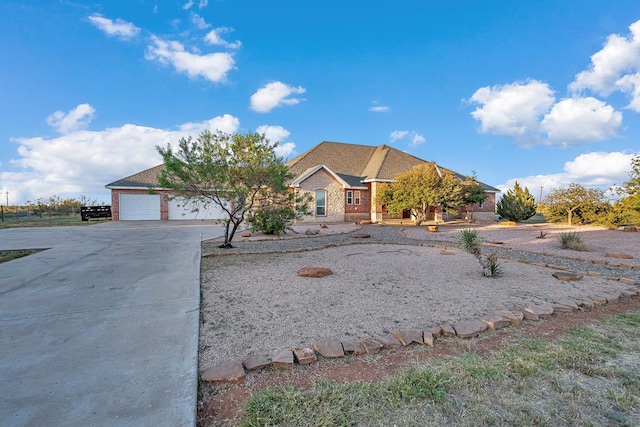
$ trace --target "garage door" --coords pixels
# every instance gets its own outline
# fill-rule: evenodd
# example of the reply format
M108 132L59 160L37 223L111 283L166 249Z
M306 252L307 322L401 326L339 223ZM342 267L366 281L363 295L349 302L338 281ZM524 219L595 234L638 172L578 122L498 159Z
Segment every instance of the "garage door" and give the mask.
M176 220L199 219L222 219L226 217L226 213L216 204L210 204L207 208L199 207L197 212L192 212L192 205L188 203L182 198L174 198L169 201L169 220Z
M142 194L120 194L120 220L160 220L161 216L160 207L160 195Z

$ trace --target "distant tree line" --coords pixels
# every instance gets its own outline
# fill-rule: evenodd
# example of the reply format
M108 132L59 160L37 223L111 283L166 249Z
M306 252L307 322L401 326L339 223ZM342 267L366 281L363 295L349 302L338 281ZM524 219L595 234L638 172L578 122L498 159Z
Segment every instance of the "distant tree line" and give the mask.
M56 195L54 195L47 198L42 197L32 201L28 200L23 207L22 211L26 211L27 215L32 215L40 217L46 216L50 217L58 215L67 215L65 216L80 214L80 206L97 206L102 204L95 200L83 195L76 199L74 198L66 198L64 199Z

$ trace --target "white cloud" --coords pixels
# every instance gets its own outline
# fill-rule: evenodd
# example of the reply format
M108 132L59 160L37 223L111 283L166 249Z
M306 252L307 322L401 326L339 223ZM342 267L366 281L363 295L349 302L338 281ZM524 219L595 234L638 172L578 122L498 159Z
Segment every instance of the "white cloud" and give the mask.
M114 21L104 17L99 14L93 14L87 18L92 24L109 36L114 36L126 40L133 38L139 34L140 29L133 24L119 18Z
M375 101L372 101L372 104L370 108L369 107L369 111L374 112L383 113L388 112L390 111L390 107L385 105L377 105L379 104Z
M233 29L225 27L220 27L211 30L205 37L205 41L209 44L213 45L217 45L232 49L239 49L242 44L240 41L229 42L225 40L220 35L226 33L233 31Z
M176 41L167 41L152 35L152 44L147 47L145 58L149 60L154 60L164 64L170 64L179 72L185 73L192 78L202 77L212 82L221 82L225 80L228 72L234 68L235 61L232 53L220 52L201 55L194 53L187 52L182 44Z
M391 143L393 143L397 141L402 139L409 134L409 131L405 130L395 130L390 133L390 135L389 139Z
M90 124L94 117L95 113L94 107L87 103L83 103L66 113L62 111L57 111L46 118L47 124L59 132L65 134L85 128Z
M424 136L420 134L418 134L414 132L414 133L411 138L410 145L411 147L415 147L425 142L426 142L426 140Z
M208 0L200 0L198 6L199 9L202 9L208 5Z
M511 84L482 87L475 92L469 101L481 105L470 114L477 120L481 122L481 132L486 133L490 132L497 135L516 136L522 136L537 129L539 117L546 113L554 101L554 93L548 84L534 80L530 80L525 83L516 82Z
M16 203L56 194L62 197L77 197L82 194L99 197L101 201L109 202L109 194L103 187L109 183L121 178L159 164L163 162L156 151L156 146L165 146L169 143L174 144L182 137L195 136L206 129L231 133L239 130L239 121L236 117L226 114L202 122L186 123L173 130L161 129L130 124L98 131L79 130L56 138L15 138L11 140L18 144L18 158L10 162L21 170L17 172L0 172L0 182L11 194Z
M284 158L288 158L295 148L295 143L291 142L284 142L284 140L290 136L290 132L281 126L261 125L255 131L260 134L264 134L267 139L273 144L278 142L278 145L275 149L276 155Z
M503 193L512 188L516 180L522 187L526 186L535 197L539 200L540 187L543 186L543 196L553 189L567 186L571 183L577 183L585 186L606 189L616 184L621 184L629 179L628 173L631 169L631 160L636 153L610 152L592 152L579 155L575 159L564 163L563 171L554 174L529 176L513 178L502 184L497 186Z
M409 147L415 147L427 141L424 136L414 131L402 130L396 130L391 132L389 136L390 143L394 143L400 140L407 138L409 142Z
M191 20L195 27L202 30L207 28L211 26L211 24L207 23L204 18L197 14L192 12L191 15Z
M279 81L269 83L256 91L250 98L250 105L252 110L261 113L268 113L274 108L283 105L295 105L305 99L299 98L291 98L290 95L301 94L305 93L306 89L301 86L296 87L290 86Z
M616 91L620 91L630 96L631 100L628 108L640 113L640 19L629 26L630 33L627 37L616 34L609 35L603 48L591 56L591 62L588 69L577 74L574 81L569 85L569 89L576 92L588 89L603 96L607 96Z
M553 144L566 145L588 141L600 141L614 137L622 122L622 114L603 102L591 97L583 98L576 97L563 100L555 104L551 110L544 118L541 123L541 130L547 133L549 142Z
M183 10L188 10L192 8L194 4L194 1L192 0L188 0L182 7Z
M222 116L218 116L202 122L189 122L184 124L179 127L181 131L190 133L195 135L204 130L208 130L213 132L218 130L227 133L234 133L238 131L239 127L239 119L229 114L225 114Z

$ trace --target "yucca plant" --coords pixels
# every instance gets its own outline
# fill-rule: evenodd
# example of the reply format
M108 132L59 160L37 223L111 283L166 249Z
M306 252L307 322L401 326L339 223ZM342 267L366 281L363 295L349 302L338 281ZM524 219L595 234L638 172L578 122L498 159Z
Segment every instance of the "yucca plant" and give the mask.
M497 254L492 253L485 257L482 253L482 245L480 240L478 231L473 229L464 229L460 231L458 242L460 247L470 254L477 258L483 270L483 276L488 277L497 277L502 274L502 270L497 260Z
M588 248L582 240L580 233L576 232L562 232L559 237L562 250L563 249L569 249L579 251L588 251Z

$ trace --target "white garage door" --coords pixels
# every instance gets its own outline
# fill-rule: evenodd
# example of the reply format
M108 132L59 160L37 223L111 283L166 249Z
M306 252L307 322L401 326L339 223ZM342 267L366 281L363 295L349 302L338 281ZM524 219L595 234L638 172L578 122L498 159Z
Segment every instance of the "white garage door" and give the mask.
M176 220L201 219L223 219L226 215L224 211L216 204L211 204L206 207L208 208L199 207L197 212L192 212L192 205L186 202L181 198L174 198L169 201L169 220Z
M120 220L160 220L161 216L160 207L160 195L154 194L120 194Z

